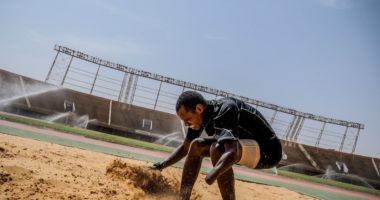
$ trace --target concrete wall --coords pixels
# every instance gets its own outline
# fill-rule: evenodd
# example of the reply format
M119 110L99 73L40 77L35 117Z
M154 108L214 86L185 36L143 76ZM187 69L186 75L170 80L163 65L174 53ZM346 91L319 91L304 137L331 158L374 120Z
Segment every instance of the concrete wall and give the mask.
M18 112L22 112L30 115L49 116L56 114L65 112L64 107L64 101L74 102L75 106L75 113L78 117L88 115L89 119L93 121L91 127L100 130L108 130L112 133L116 133L120 135L137 134L137 132L142 132L163 135L181 131L182 127L179 118L173 114L165 113L145 108L109 100L107 99L87 94L68 89L58 87L25 77L2 70L0 70L0 98L3 102L0 109L12 112L12 110ZM152 120L152 129L148 128L143 128L143 120ZM20 96L20 98L4 103L4 100L15 96ZM25 93L30 94L40 93L36 95L25 97ZM22 77L22 82L19 78Z

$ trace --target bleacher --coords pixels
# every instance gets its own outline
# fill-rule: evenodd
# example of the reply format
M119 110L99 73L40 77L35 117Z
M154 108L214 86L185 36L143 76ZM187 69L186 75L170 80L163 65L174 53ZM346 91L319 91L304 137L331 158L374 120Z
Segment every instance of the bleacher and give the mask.
M282 166L298 163L308 164L308 161L306 157L303 153L299 148L296 143L284 141L283 140L281 141L283 152L286 156L286 159L281 160L281 163L280 163Z
M310 155L319 166L324 169L329 169L341 174L354 175L364 178L363 180L367 182L376 188L380 188L380 178L376 175L377 173L372 162L372 158L359 155L357 155L325 149L304 145L304 147ZM343 162L347 168L346 172L343 166Z

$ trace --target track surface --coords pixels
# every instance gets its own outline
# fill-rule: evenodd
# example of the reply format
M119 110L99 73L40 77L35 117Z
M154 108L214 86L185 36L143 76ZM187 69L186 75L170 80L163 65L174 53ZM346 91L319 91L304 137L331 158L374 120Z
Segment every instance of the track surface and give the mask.
M380 197L378 196L357 192L320 184L279 176L258 171L239 166L234 166L235 176L240 179L245 180L284 187L322 199L330 199L332 198L337 199L380 199ZM88 144L95 145L101 147L109 148L120 151L132 153L134 158L150 161L165 159L169 154L167 153L150 150L128 146L101 141L76 135L66 133L48 129L44 129L22 124L1 120L0 121L0 132L11 134L8 132L1 129L10 128L18 130L36 133L48 136L56 137ZM212 167L210 160L204 160L203 167L206 171ZM180 164L176 166L182 166Z

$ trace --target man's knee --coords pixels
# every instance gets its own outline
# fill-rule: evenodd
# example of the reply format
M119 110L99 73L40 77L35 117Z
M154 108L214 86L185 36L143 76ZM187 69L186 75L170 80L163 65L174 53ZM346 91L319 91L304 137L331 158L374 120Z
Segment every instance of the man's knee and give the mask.
M209 153L210 144L206 143L204 139L200 138L197 138L192 141L190 145L189 153L193 154L192 155L207 156Z

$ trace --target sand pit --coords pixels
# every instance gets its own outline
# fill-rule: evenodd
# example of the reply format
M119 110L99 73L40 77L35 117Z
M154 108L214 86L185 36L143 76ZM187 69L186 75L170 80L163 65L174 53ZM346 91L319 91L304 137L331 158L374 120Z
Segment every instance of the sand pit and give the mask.
M124 183L128 186L132 186L136 190L140 190L145 191L146 194L158 197L167 197L164 199L174 199L178 193L178 189L179 182L176 177L170 177L166 178L160 171L148 169L146 166L137 165L124 162L120 159L116 159L106 168L106 175L112 179L116 181L120 181ZM140 197L144 196L144 194L140 192ZM198 196L197 194L193 196Z
M140 199L144 200L163 199L174 199L178 191L182 169L171 167L160 172L146 169L151 163L117 157L75 148L72 148L50 143L6 135L0 133L0 199ZM279 187L236 181L236 189L237 199L245 200L260 199L313 199L313 198ZM203 199L212 200L221 198L216 184L209 186L204 182L205 176L201 173L193 190L192 199L202 200Z

